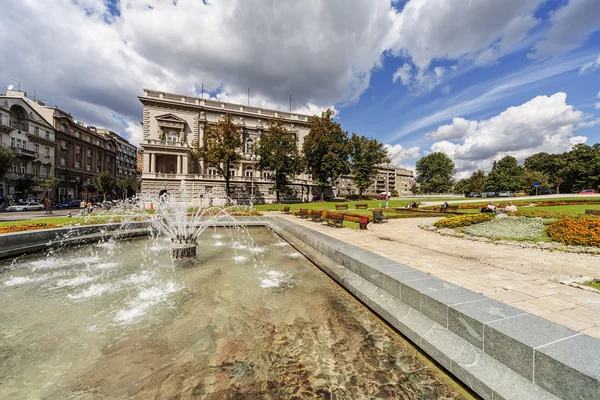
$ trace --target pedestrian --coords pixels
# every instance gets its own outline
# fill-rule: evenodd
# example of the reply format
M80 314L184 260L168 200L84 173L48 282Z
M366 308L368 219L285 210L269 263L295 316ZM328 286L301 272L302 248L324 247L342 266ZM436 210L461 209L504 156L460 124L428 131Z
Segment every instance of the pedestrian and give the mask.
M79 208L80 206L80 214L82 217L85 213L86 209L86 201L84 200L83 199L80 203Z
M87 205L87 211L90 215L91 214L93 210L93 206L90 200L89 202L88 200Z

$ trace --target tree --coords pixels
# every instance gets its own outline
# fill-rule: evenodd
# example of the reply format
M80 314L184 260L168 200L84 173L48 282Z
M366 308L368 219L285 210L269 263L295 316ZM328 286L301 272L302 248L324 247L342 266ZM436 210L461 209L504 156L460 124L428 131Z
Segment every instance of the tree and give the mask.
M471 192L471 182L470 178L463 178L456 182L453 186L452 193L456 194L460 194L467 195Z
M416 164L416 168L417 176L415 180L419 185L418 189L420 193L446 193L451 190L453 183L453 175L455 167L454 163L446 154L439 152L434 152L418 160Z
M122 178L116 181L116 187L119 188L122 194L123 198L127 198L128 196L128 190L130 186L129 178Z
M562 154L550 154L545 152L542 152L531 155L530 157L526 158L523 165L526 170L537 171L546 174L551 181L553 181L560 177L560 172L565 166L565 156Z
M333 121L334 112L329 109L322 113L321 117L315 116L309 117L310 132L305 139L303 145L303 151L307 164L309 170L312 175L313 179L321 188L321 200L324 201L324 195L325 187L329 185L334 186L334 183L340 175L349 173L350 169L349 160L349 146L347 133L342 130L339 124Z
M225 185L227 200L229 204L231 195L230 184L230 169L240 157L239 153L242 147L242 131L240 127L233 122L231 115L227 112L224 119L219 121L215 124L206 125L204 132L204 142L203 146L197 142L192 143L193 149L192 154L195 160L205 160L208 165L216 168L225 181Z
M0 181L3 181L5 176L14 164L16 160L14 153L5 145L0 145Z
M298 148L295 135L283 125L283 119L272 119L268 121L268 131L261 136L256 152L260 157L259 168L269 170L274 172L273 178L277 202L280 202L280 192L284 190L289 183L288 176L300 173L304 170L304 163Z
M115 179L112 175L110 171L105 171L101 173L96 175L92 179L92 184L95 189L99 192L103 193L104 200L106 201L106 193L112 191L115 187Z
M33 179L28 175L27 176L21 177L18 178L14 180L14 184L16 191L22 193L22 198L27 198L30 190L33 183Z
M564 166L560 172L560 177L564 179L562 186L565 191L579 191L583 189L590 188L596 189L600 184L600 145L589 146L585 144L576 144L572 150L563 154Z
M50 193L58 186L59 182L57 178L51 178L47 179L42 183L40 185L41 188L46 190L46 214L52 214L51 205L51 200Z
M350 139L350 160L355 184L359 191L359 200L362 199L362 195L364 191L371 186L379 171L378 166L385 164L390 163L389 155L382 143L375 139L368 138L364 136L360 136L353 133Z
M531 192L535 190L535 182L539 183L539 188L544 189L552 187L552 185L547 174L543 172L532 170L525 169L523 176L523 187L526 192Z
M484 191L487 183L488 178L483 170L474 171L469 179L470 186L469 184L469 191L478 192L480 195Z
M486 187L490 190L497 191L517 191L522 189L523 185L523 167L520 166L516 158L508 155L498 161L494 161L492 168L488 176L488 179Z

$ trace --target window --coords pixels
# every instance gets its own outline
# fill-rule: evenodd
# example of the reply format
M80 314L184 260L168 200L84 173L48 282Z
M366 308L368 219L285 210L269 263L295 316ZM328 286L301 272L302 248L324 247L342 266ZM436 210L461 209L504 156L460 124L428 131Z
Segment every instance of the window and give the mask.
M48 139L50 138L50 132L46 130L45 133L45 138Z
M254 147L254 141L251 139L247 139L245 145L245 153L248 154L252 154Z
M48 177L49 179L50 175L50 166L45 166L46 173L46 177Z
M48 158L50 157L50 152L49 147L45 147L45 157Z
M36 142L36 144L34 144L34 148L35 152L39 152L39 146Z
M34 129L34 134L35 136L39 136L39 127L35 126Z
M81 154L82 148L80 145L76 145L76 154Z
M101 144L100 140L96 140L96 145L101 146Z
M229 172L230 177L235 177L236 175L236 170L234 169L230 169Z
M101 167L99 164L97 167L97 171L95 172L100 173L101 171Z
M216 176L217 174L217 169L215 168L210 167L208 170L208 175L211 176Z
M75 163L75 167L78 169L81 169L81 161L77 160Z
M252 177L253 175L253 171L251 166L247 166L249 167L246 167L245 176L248 177Z
M33 168L34 170L34 176L38 177L40 174L40 166L41 165L37 164L36 165L35 164Z
M173 131L169 131L167 140L170 142L177 142L178 140L178 136L177 132Z
M28 148L27 145L27 141L23 141L22 146L23 149L27 149Z
M63 132L67 132L68 130L66 124L62 123L59 128L60 131Z
M21 148L21 143L23 142L19 139L17 139L16 142L16 146L17 148Z
M61 141L61 148L66 150L67 148L67 142L62 140Z
M91 172L91 166L92 168L91 164L87 164L86 170L89 172Z
M21 174L25 174L26 170L26 165L24 164L19 164L19 171Z
M88 149L87 152L87 157L90 158L92 157L92 151Z
M15 147L15 138L12 138L11 136L11 147Z
M65 157L61 157L60 160L60 164L62 167L66 167L67 161Z
M18 125L17 121L15 120L10 120L10 125L13 129L17 129Z

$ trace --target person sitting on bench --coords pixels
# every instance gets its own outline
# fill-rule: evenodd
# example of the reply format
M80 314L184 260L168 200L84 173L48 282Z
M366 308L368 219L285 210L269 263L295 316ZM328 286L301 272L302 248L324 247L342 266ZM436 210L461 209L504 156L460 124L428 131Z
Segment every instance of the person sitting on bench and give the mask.
M495 206L493 201L492 201L486 206L488 207L483 207L480 211L483 213L492 213L496 212L496 206Z
M446 212L448 210L449 204L446 202L445 201L441 208L441 211Z

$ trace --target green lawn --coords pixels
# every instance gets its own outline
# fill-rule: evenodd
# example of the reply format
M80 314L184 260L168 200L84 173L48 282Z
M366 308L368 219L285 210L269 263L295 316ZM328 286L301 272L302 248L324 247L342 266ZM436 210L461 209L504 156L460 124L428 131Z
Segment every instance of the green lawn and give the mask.
M385 206L385 200L371 200L369 201L351 201L343 203L329 202L296 203L284 204L267 204L255 205L255 210L260 211L277 211L282 210L284 206L289 206L291 210L297 210L301 208L321 210L335 210L335 204L348 204L348 211L359 213L362 211L368 211L367 214L371 214L371 211L367 210L356 210L355 208L356 203L362 204L364 203L368 204L369 209L383 207ZM389 208L405 207L412 200L389 200Z
M575 215L580 214L584 214L585 210L591 209L594 210L600 210L600 204L588 204L586 205L577 205L555 206L533 207L522 207L518 209L524 213L528 213L532 210L541 210L551 212L569 213Z
M68 217L51 217L32 219L0 222L0 227L15 226L33 224L39 224L43 223L48 224L55 224L59 226L82 224L96 224L109 222L116 218L123 218L118 215L87 216L83 217L78 216Z

